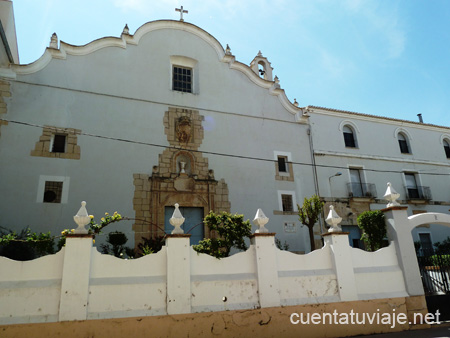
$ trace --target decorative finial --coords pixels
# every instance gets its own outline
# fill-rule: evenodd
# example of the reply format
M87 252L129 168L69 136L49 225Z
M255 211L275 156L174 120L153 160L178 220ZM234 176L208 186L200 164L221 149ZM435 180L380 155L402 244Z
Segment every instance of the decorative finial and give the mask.
M129 28L127 24L126 24L123 30L122 34L129 35Z
M265 224L267 224L269 220L269 218L267 218L262 210L263 209L258 208L257 212L253 221L254 224L259 227L255 232L256 233L268 233L268 229L266 227L265 229Z
M295 98L294 99L294 104L293 102L294 106L298 107L299 105L299 104Z
M279 85L280 81L279 79L275 74L274 83L274 88L278 89L279 87L280 89L280 83Z
M181 6L180 9L176 8L175 7L175 11L181 12L180 13L180 21L182 22L184 21L183 17L183 13L188 13L188 11L183 9L183 6Z
M169 220L170 224L176 228L170 233L175 234L182 234L185 232L183 231L185 230L181 229L181 225L184 223L185 219L182 215L179 209L179 205L180 204L176 203L174 212L172 216Z
M54 49L58 49L58 38L56 33L53 33L51 37L51 38L50 42L49 47Z
M75 229L74 233L79 234L86 234L89 232L85 228L86 225L90 223L90 218L87 211L86 206L86 202L82 200L80 209L74 217L74 220L78 227L79 228Z
M231 55L231 50L228 44L227 43L225 54L227 55Z
M262 57L262 54L260 49L257 55L258 56Z
M385 206L388 208L394 206L399 206L400 204L396 201L400 196L400 194L395 191L390 182L388 182L387 185L387 189L385 195L383 196L385 200L387 200L389 203Z
M342 220L342 219L336 212L333 205L332 204L329 208L330 210L327 218L326 219L326 223L330 225L330 230L329 228L328 232L342 232L342 228L339 225L339 224Z

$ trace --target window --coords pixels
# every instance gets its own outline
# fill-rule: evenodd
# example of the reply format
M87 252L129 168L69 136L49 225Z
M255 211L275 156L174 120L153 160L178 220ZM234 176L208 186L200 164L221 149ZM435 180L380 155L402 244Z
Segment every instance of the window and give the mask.
M405 135L403 133L399 133L398 136L398 140L400 148L401 153L409 154L410 152L408 145L407 139Z
M70 183L70 177L58 176L54 176L40 175L39 178L37 192L36 202L39 203L65 204L68 202L69 189Z
M283 212L292 212L293 210L293 202L292 195L284 194L282 194L281 197L282 204L282 208Z
M354 133L352 129L348 126L347 125L343 127L343 134L344 138L345 146L348 147L356 148L356 143Z
M288 173L287 158L286 156L278 156L278 171L284 173Z
M192 73L192 68L189 68L177 66L173 66L173 85L172 89L176 91L178 91L192 93L192 77L193 71Z
M445 153L447 158L450 159L450 145L448 141L446 140L443 141L444 149Z
M408 194L408 198L414 199L418 199L420 197L419 195L419 191L414 173L405 173L406 189Z
M278 151L274 151L275 174L275 179L282 181L294 181L293 167L292 160L292 156L290 152Z
M423 254L432 254L433 252L433 247L430 233L419 233L419 238L421 246L421 250Z
M53 138L53 141L52 148L51 152L64 153L66 148L66 135L56 134L55 134Z
M362 197L364 196L362 183L360 170L358 169L349 169L350 173L351 184L351 188L352 196L355 197Z
M61 203L61 200L63 188L63 182L47 181L46 180L44 189L43 202L46 203Z

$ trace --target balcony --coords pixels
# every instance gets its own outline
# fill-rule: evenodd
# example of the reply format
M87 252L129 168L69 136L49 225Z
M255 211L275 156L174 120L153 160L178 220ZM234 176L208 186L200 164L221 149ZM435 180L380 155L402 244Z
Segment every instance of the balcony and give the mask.
M367 183L359 183L349 182L351 183L347 183L348 196L352 198L375 198L377 194L375 184Z
M430 187L421 186L418 186L414 187L405 187L406 197L407 200L430 200L432 199Z

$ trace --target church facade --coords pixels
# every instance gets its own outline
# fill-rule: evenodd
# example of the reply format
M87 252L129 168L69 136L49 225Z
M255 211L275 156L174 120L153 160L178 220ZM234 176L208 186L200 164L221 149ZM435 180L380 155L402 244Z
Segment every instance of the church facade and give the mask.
M241 63L211 35L191 23L161 20L145 24L132 35L125 29L119 38L103 38L84 46L73 46L59 41L55 34L41 59L29 65L12 64L2 69L3 92L6 109L2 116L7 124L1 127L0 155L3 160L0 171L2 179L2 226L17 229L28 225L35 231L49 231L56 233L71 226L71 219L81 200L86 200L89 212L95 215L117 211L133 220L118 223L110 229L122 231L136 241L172 231L168 221L175 203L179 203L186 220L185 231L192 234L191 245L209 234L200 221L209 211L241 213L252 220L258 208L262 208L270 219L270 230L277 233L278 240L289 244L291 251L307 252L309 243L306 229L297 224L296 203L314 194L307 120L301 109L289 101L273 75L269 61L260 52L249 67ZM291 165L306 161L306 166Z
M29 65L20 65L8 44L3 44L0 56L0 185L0 226L18 231L29 225L33 231L58 233L75 225L71 221L81 201L86 200L88 210L98 218L105 212L117 212L130 219L111 225L109 229L123 231L136 246L144 238L159 236L172 230L168 221L177 202L186 220L184 231L191 234L191 245L211 235L201 222L210 211L239 213L251 220L260 207L270 219L268 229L293 252L310 252L308 230L298 222L297 207L307 197L317 194L336 206L343 219L344 230L350 232L350 245L360 246L355 217L364 210L381 209L385 204L382 198L388 181L402 194L411 214L431 211L448 212L450 204L449 186L450 128L315 107L299 107L297 102L288 100L267 58L260 51L249 65L237 61L228 46L224 47L211 35L195 25L183 21L161 20L144 24L132 35L126 26L119 37L102 38L80 47L59 41L55 33L42 57ZM427 241L426 232L431 242L442 240L450 234L432 225L415 232L416 240ZM318 246L325 227L323 218L315 231Z

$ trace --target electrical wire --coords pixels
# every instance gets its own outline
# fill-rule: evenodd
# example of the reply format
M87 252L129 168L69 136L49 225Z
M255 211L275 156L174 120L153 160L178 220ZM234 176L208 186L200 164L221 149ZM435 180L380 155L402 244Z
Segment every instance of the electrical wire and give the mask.
M82 132L76 134L86 136L102 139L110 140L128 143L154 147L167 149L182 150L203 154L210 155L234 158L249 160L268 162L273 163L278 161L276 160L265 158L223 153L210 151L186 149L187 148L170 146L147 142L131 140L123 138L113 137L83 132ZM305 166L319 168L329 168L347 170L349 167L333 165L316 164L304 162L299 162L291 161L292 165ZM0 118L0 121L43 129L45 126L26 122L3 119ZM384 173L399 173L403 175L404 171L364 168L365 171ZM421 175L440 176L450 176L450 173L444 173L420 172ZM49 128L48 126L44 128Z

